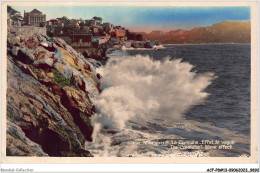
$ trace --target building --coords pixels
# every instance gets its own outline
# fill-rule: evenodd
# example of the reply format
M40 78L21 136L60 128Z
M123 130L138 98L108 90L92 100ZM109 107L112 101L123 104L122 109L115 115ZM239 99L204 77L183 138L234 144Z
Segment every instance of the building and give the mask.
M85 20L85 25L87 26L91 26L91 20Z
M82 26L81 28L83 29L81 30L88 31L90 32L90 27L88 26Z
M143 37L142 34L138 34L133 32L128 32L127 35L127 40L143 41Z
M136 41L143 41L143 37L142 34L137 34L136 39Z
M90 22L91 27L92 26L96 26L97 24L96 20L95 19L91 19Z
M80 27L79 23L81 22L77 19L71 19L70 22L69 26L70 25L72 25L74 29L79 29Z
M116 37L120 38L119 39L123 41L124 39L125 41L125 30L121 29L116 29L115 32Z
M85 25L85 20L84 20L81 18L80 17L79 22L80 24Z
M110 35L107 35L103 36L92 36L92 41L91 39L92 43L97 43L100 44L98 45L103 44L109 41L110 37Z
M60 18L57 18L57 19L59 22L64 24L65 25L66 25L70 23L70 19L65 16L64 16Z
M103 32L103 27L101 26L96 25L98 26L91 26L90 28L92 32L93 35L96 36L103 36L107 34Z
M99 28L97 27L93 27L93 34L97 34L98 36L99 32Z
M103 23L103 27L105 31L106 32L108 32L106 33L110 32L113 26L111 23L105 22L107 23Z
M58 21L57 19L51 19L47 22L47 26L54 25L56 25L57 26L59 22Z
M74 30L73 32L72 30L72 34L71 36L70 34L72 43L71 46L74 48L87 48L92 47L92 34L90 32L81 30Z
M25 12L24 10L24 21L25 25L36 26L38 27L42 25L42 23L45 23L46 21L46 14L44 14L36 9L35 9L30 12Z

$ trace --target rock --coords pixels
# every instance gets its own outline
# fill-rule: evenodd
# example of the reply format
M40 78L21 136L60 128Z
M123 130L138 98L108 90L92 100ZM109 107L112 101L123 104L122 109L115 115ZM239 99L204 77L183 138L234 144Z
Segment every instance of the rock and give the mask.
M84 50L85 51L81 54L83 54L85 58L90 58L94 57L94 50L92 49L88 49Z
M59 72L63 74L64 72L65 74L65 71L62 64L60 63L56 63L54 66Z
M43 84L47 86L51 86L52 84L52 78L50 78L47 74L49 73L45 73L43 70L39 73L38 74L37 76L39 81Z
M32 55L34 55L36 59L41 59L44 55L45 51L37 51Z
M12 50L12 54L15 56L19 55L18 54L18 52L20 48L16 46L13 46Z
M102 59L103 55L102 57L103 51L102 49L98 49L97 53L96 54L96 58L98 59Z
M52 86L52 91L54 95L59 95L60 97L63 93L63 89L59 86L55 84L53 85Z
M12 128L19 133L7 132L7 154L14 156L36 156L77 157L91 157L92 155L87 151L83 147L86 140L91 141L91 137L93 130L90 119L94 112L93 105L90 99L96 97L98 93L96 74L91 62L87 60L61 39L54 39L45 35L34 34L29 32L22 35L17 34L17 37L10 33L8 34L7 61L7 90L8 120L20 128ZM17 42L20 37L19 43L15 43L14 47L10 42ZM15 136L18 134L23 138Z
M54 78L54 74L51 72L49 72L48 74L47 72L47 76L51 78Z
M53 39L60 44L60 43L64 45L67 45L65 41L64 40L60 38L54 37Z
M18 156L22 156L20 155L26 156L30 155L31 156L48 156L42 149L39 145L33 142L25 136L25 135L21 128L13 123L9 121L7 121L7 155Z
M100 80L101 79L101 75L98 73L97 72L96 77Z
M39 44L48 51L53 52L57 49L55 48L53 43L48 41L44 42L42 43L44 44Z
M49 47L53 47L54 42L53 44L53 42L47 42L48 46Z
M43 61L42 64L45 64L49 66L50 67L52 67L54 63L54 60L51 58L45 55L43 59L41 60Z
M32 39L32 40L25 41L25 46L30 49L37 47L39 44L37 41L33 41L36 39Z
M89 102L86 97L84 93L67 86L62 89L64 89L64 93L63 94L61 97L61 102L68 110L72 115L74 119L74 120L81 130L81 131L88 141L92 141L91 135L93 131L93 127L91 126L91 122L85 112L88 112L89 108Z
M70 46L66 44L65 45L65 49L78 57L81 55L82 54L80 54L76 51ZM84 58L84 57L83 56L83 58Z
M90 65L86 63L85 65L84 63L84 69L85 69L91 72L91 70Z
M7 144L6 151L6 156L40 156L40 155L33 151L30 147L30 146L27 145L23 143L23 142L8 134L6 136L6 146Z
M105 58L102 57L106 57L106 50L108 50L104 47L98 47L100 48L95 49L97 48L90 48L83 51L83 53L82 53L85 58L92 58L97 60L101 60Z
M77 63L77 65L81 70L84 69L84 65L85 65L83 61L81 60L80 59Z
M21 43L20 42L20 37L19 36L15 36L16 37L12 37L10 40L10 44L13 45Z
M72 69L73 69L75 68L71 67L67 64L64 64L66 65L57 62L57 63L54 64L54 66L62 75L63 76L66 78L71 78L71 77L73 73Z
M20 48L18 52L18 56L19 60L25 63L26 64L30 64L34 62L35 60L35 58L33 54L26 49L24 48Z
M45 55L44 56L44 57L39 59L35 61L34 61L33 65L36 67L43 68L43 69L52 67L54 63L53 59Z
M28 71L28 70L27 66L23 63L19 61L17 61L17 64L20 69L24 72L27 73Z
M38 36L34 36L33 38L32 36L32 41L34 42L38 42L39 41L37 37Z
M76 86L83 91L85 91L85 82L78 76L72 76L72 83Z
M80 149L74 152L72 152L64 153L66 157L93 157L89 151L82 149Z
M57 54L56 54L53 56L57 59L59 59L64 62L70 64L68 65L76 66L75 62L73 58L69 52L64 49L59 47L58 49L57 47Z
M72 57L68 55L61 55L60 57L65 59L65 60L69 65L76 66Z
M46 47L48 47L48 43L44 42L40 42L40 45Z
M43 43L47 41L45 37L41 35L37 35L39 42L43 42ZM47 47L47 46L46 45L46 47Z
M60 42L56 41L54 43L54 47L55 45L61 48L65 48L64 47Z
M29 74L35 78L37 81L38 79L38 78L36 74L34 73L30 67L27 67Z
M33 49L34 53L41 52L41 53L45 53L48 54L46 53L52 54L42 46L38 46Z

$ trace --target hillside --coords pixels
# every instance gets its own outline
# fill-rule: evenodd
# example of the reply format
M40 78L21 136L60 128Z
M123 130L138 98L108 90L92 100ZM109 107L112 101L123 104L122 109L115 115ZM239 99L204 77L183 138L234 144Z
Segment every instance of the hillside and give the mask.
M153 31L147 34L146 33L142 33L143 37L146 39L154 41L158 41L162 43L180 43L178 44L185 43L250 43L251 37L250 39L251 32L250 21L245 22L229 21L223 21L225 22L218 23L208 27L203 27L195 28L191 30L184 30L180 29L176 30L172 30L168 32L157 31Z

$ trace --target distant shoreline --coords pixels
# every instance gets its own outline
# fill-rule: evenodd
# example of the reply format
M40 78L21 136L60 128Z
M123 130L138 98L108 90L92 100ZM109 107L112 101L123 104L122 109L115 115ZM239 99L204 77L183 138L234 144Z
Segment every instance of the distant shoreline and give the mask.
M212 44L210 45L215 44L252 44L250 43L174 43L172 44L162 44L160 45L166 46L181 45L209 45Z

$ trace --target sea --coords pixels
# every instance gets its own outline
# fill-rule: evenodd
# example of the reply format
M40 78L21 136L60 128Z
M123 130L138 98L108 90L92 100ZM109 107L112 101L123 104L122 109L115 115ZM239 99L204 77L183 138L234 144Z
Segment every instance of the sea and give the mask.
M165 45L159 49L126 49L109 53L109 60L96 70L102 75L101 84L102 92L98 98L92 101L96 106L97 112L92 119L92 124L94 125L93 142L86 142L85 148L98 157L143 157L245 157L250 156L250 102L251 44L183 44L181 45Z

